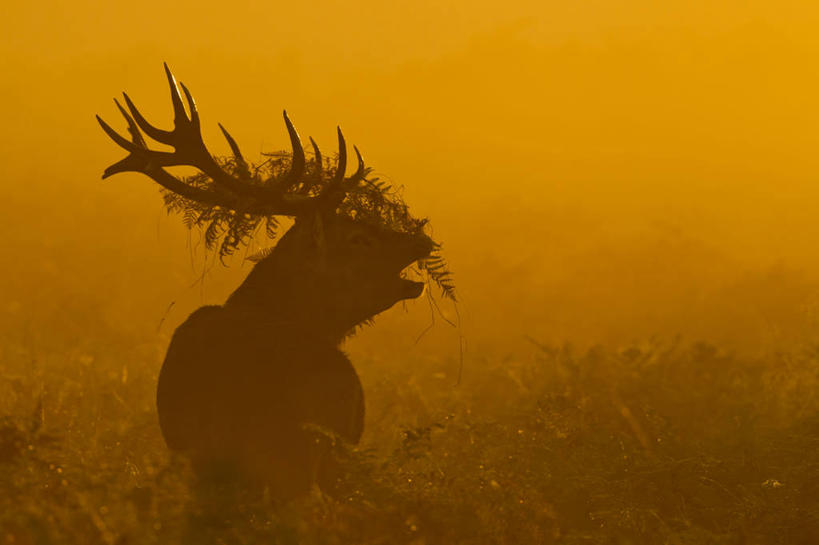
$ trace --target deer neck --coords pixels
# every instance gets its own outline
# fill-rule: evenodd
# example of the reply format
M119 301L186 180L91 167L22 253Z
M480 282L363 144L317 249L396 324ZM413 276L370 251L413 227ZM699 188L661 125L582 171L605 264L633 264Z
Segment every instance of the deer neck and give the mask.
M256 264L246 279L230 296L224 305L225 309L274 328L287 331L289 335L311 341L331 343L337 347L346 336L351 326L342 324L326 310L316 278L310 271L294 267L292 260L275 252Z

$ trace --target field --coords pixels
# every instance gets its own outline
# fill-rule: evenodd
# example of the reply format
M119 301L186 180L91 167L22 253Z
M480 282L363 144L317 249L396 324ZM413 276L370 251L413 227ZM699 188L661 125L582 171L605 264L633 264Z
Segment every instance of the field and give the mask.
M473 355L457 385L458 362L408 357L385 368L376 358L357 362L367 396L368 416L364 442L356 448L337 444L348 473L334 497L315 491L311 496L284 506L264 497L248 497L239 490L197 485L184 461L169 456L158 430L153 400L160 347L114 340L102 350L41 346L5 343L0 361L0 542L5 544L276 543L355 543L366 544L501 543L624 544L635 543L819 544L819 350L811 346L758 359L736 356L710 344L667 339L610 348L574 349L570 346L551 346L520 337L520 357L482 359Z
M488 1L464 0L261 2L257 0L102 2L5 2L0 24L0 185L0 545L110 545L175 544L528 545L819 545L819 71L819 3L800 1ZM275 245L263 229L223 263L207 246L220 229L196 229L193 212L168 215L156 182L135 172L99 179L127 154L102 131L95 114L127 137L128 125L111 99L134 101L159 136L178 124L162 63L197 100L187 131L199 129L209 154L229 159L244 177L234 146L253 164L287 156L293 134L281 119L285 109L307 150L309 178L318 181L314 149L332 164L343 129L352 177L359 149L371 176L397 192L427 228L453 273L458 312L443 297L397 305L344 344L365 388L366 420L362 443L352 446L329 437L345 471L336 488L284 503L235 483L199 483L187 461L171 454L161 436L155 404L157 377L173 331L199 306L223 303L250 273L251 257ZM273 213L283 195L256 187L233 193L194 139L196 150L139 165L156 177L158 164L180 178L195 175L194 161L218 178L210 212L224 218L230 208L247 228L250 212ZM327 266L334 297L362 302L336 280L364 278L347 268ZM282 210L279 236L304 209ZM293 301L318 299L312 286L292 291ZM276 296L267 300L270 316L288 315ZM314 242L323 247L322 221L311 221ZM318 190L310 181L294 199Z

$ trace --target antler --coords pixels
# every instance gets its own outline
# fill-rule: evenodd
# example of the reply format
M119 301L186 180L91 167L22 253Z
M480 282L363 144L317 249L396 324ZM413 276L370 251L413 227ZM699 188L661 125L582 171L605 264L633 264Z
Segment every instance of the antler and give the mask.
M292 159L290 169L286 175L258 184L236 142L223 126L219 125L233 153L238 177L225 171L207 150L202 138L199 114L194 100L185 85L181 83L191 117L186 112L174 77L166 63L164 66L170 89L174 113L174 130L168 131L154 127L141 114L127 94L123 93L129 112L114 98L117 107L127 122L131 140L124 138L100 118L96 117L102 128L114 142L130 154L104 171L103 179L117 173L131 171L145 174L166 189L187 199L205 204L263 216L280 215L299 216L325 206L338 206L347 191L359 183L369 173L357 149L358 171L348 178L344 177L346 166L346 143L339 127L338 131L339 155L336 173L319 195L308 196L309 188L306 183L299 194L287 192L299 183L305 172L306 159L299 136L285 110L283 115L292 145ZM168 173L164 168L181 165L193 166L209 177L213 183L206 188L193 186ZM156 141L173 147L173 153L149 149L140 130ZM310 139L315 151L319 184L322 168L321 156L317 145Z

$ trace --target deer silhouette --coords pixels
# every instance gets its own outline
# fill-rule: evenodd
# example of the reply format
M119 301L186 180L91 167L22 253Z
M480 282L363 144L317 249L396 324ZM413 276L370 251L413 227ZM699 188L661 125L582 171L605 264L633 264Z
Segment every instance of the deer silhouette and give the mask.
M335 437L354 444L362 437L365 401L358 375L339 346L347 334L399 301L420 297L426 284L408 279L405 270L415 263L449 295L452 289L449 274L433 240L423 232L426 221L411 217L405 204L365 166L357 147L358 169L346 177L347 154L344 136L339 128L337 158L324 158L312 138L313 156L308 161L298 134L285 111L284 118L293 152L272 154L261 164L249 165L232 136L219 125L232 151L232 157L213 157L203 143L198 110L188 89L180 83L189 109L187 113L175 79L165 64L174 112L174 128L168 132L149 124L125 93L126 108L114 100L128 124L129 140L96 116L105 133L130 154L104 171L103 178L126 171L143 173L162 186L168 209L183 212L187 223L204 227L206 242L224 258L246 244L263 222L270 236L276 236L277 216L289 216L295 221L270 252L262 253L244 282L221 306L205 306L192 313L174 333L158 378L157 407L161 431L169 448L187 454L202 473L225 466L285 497L300 494L316 484L325 489L332 487L336 475L327 437ZM200 172L184 178L171 175L165 167L191 165ZM142 133L171 147L173 151L149 150Z

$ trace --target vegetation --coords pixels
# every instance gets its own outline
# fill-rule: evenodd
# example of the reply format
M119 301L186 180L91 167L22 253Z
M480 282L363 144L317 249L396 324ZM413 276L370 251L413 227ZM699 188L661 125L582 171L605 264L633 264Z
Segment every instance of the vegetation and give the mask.
M168 213L181 213L187 229L200 228L207 249L217 251L221 261L243 248L248 249L261 230L271 242L279 237L279 218L275 213L265 216L251 214L225 207L204 204L163 189L162 194ZM364 168L362 161L360 183L349 187L337 210L340 215L393 231L414 234L422 234L429 220L412 216L402 196L403 187L396 187L370 175L372 168ZM224 171L252 185L268 186L284 178L291 169L292 157L287 151L264 153L266 160L252 166L234 157L216 157L217 161ZM427 257L417 262L414 269L425 277L427 284L435 284L443 297L455 301L456 297L453 275L441 253L441 244L435 243L433 252ZM310 162L310 169L298 182L292 193L314 197L326 189L338 167L338 157L323 157L316 152ZM204 190L213 185L213 180L206 173L200 172L183 180L187 185ZM275 246L269 246L265 250L247 257L257 263L272 252Z
M155 367L144 363L158 359L153 347L108 352L36 353L7 342L0 361L0 543L390 543L673 543L818 543L819 534L819 348L755 359L736 357L706 343L652 342L619 350L596 348L580 353L567 346L543 346L531 340L529 357L471 362L459 386L442 371L441 362L409 361L386 371L374 361L359 366L368 399L368 419L364 442L356 451L337 445L349 473L332 497L318 492L295 503L279 506L266 497L246 497L237 488L198 485L183 460L171 458L160 437L154 409Z

